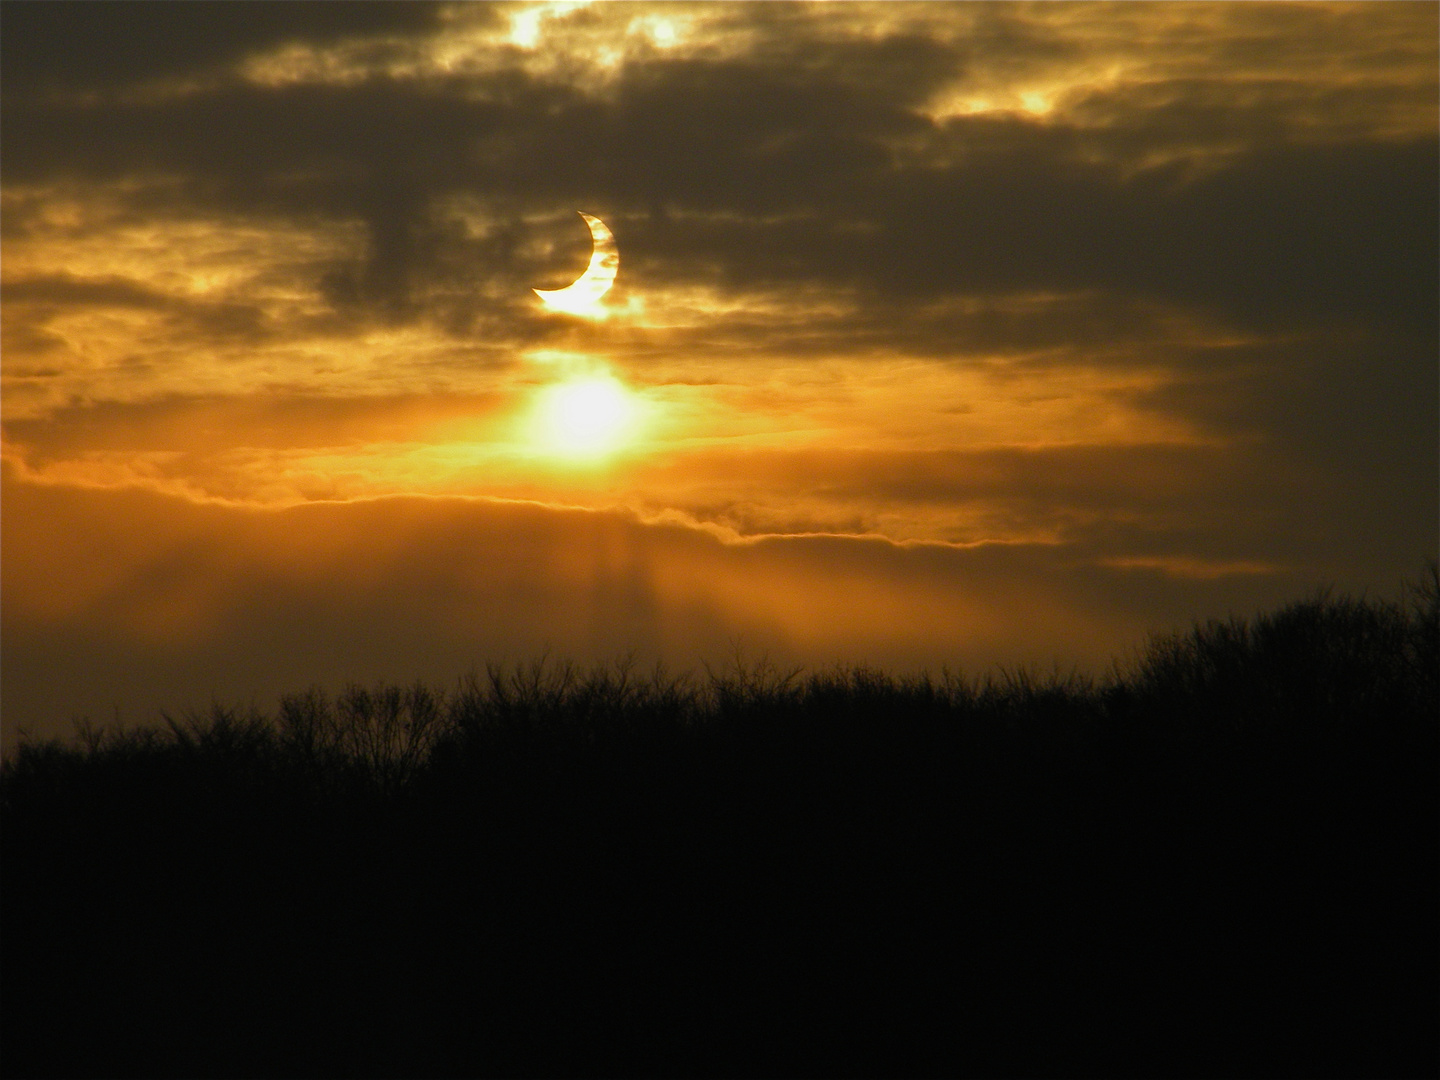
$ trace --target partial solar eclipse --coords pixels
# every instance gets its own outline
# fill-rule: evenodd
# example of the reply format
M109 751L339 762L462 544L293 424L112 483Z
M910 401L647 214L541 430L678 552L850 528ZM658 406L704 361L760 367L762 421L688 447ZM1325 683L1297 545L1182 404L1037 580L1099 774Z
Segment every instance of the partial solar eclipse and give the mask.
M593 247L591 259L585 272L569 286L558 290L532 290L549 309L568 314L591 318L603 317L605 312L599 301L612 286L618 271L619 257L615 239L609 228L598 218L579 212L591 231Z

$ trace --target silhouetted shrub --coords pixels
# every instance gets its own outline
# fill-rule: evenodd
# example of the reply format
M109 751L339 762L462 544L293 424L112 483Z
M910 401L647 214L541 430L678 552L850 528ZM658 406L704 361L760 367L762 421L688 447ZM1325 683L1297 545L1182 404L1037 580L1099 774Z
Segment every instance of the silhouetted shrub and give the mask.
M3 1067L10 1075L338 1075L793 1074L1418 1075L1435 1071L1437 1038L1437 680L1440 609L1434 570L1400 605L1321 595L1268 614L1158 636L1107 680L1012 671L980 679L899 677L862 667L807 673L741 661L698 677L541 661L468 677L453 692L384 685L286 695L274 716L216 706L152 730L81 729L76 744L26 743L0 769Z

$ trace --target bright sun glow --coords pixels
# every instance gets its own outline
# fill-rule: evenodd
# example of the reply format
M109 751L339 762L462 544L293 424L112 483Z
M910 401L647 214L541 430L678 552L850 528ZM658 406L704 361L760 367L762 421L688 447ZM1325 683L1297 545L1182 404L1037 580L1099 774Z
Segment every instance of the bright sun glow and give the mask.
M562 16L578 8L588 6L588 0L551 0L551 2L542 3L517 10L511 17L511 28L510 39L512 43L526 49L533 49L537 46L542 35L542 21Z
M534 416L534 436L538 444L549 454L574 459L596 459L605 457L634 439L640 413L634 395L617 380L609 376L587 376L552 385L541 391Z

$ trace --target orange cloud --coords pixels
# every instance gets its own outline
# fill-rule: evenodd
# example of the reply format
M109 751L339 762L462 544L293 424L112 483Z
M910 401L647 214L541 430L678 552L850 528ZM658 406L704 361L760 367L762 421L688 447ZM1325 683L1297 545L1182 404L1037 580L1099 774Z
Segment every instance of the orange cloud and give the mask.
M6 467L3 527L4 704L7 742L21 729L57 733L80 711L105 720L118 704L131 721L221 698L262 701L305 684L421 677L445 685L488 659L526 659L546 650L587 661L608 661L628 652L683 668L724 660L737 642L753 654L812 665L868 660L910 670L947 665L973 671L998 663L1101 667L1151 628L1209 606L1262 604L1284 594L1285 578L1241 576L1202 585L1158 578L1137 591L1132 574L1074 563L1073 552L1051 546L901 547L876 539L795 536L737 546L683 525L643 524L631 515L457 499L396 498L262 510L195 503L141 490L86 490L24 483Z

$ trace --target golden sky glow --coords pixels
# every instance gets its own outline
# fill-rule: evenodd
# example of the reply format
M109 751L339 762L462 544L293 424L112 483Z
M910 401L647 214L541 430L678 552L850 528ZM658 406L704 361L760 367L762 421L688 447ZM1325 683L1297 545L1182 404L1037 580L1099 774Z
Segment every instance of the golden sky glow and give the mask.
M544 452L583 461L602 459L639 437L639 413L630 391L611 376L583 376L544 386L537 396L533 421L533 436Z
M810 664L844 656L915 664L1006 660L1102 662L1151 626L1266 601L1323 582L1386 590L1436 548L1437 7L1425 4L902 4L332 4L233 20L225 5L107 6L80 30L52 25L45 4L6 13L0 215L7 710L79 709L10 678L11 665L99 655L189 693L225 684L220 651L268 664L283 636L257 607L268 589L304 611L383 608L404 590L448 598L413 612L413 640L337 637L315 668L339 677L553 645L585 656L633 645L684 665L739 636ZM445 580L414 577L434 548L481 564ZM445 635L491 627L464 647Z

